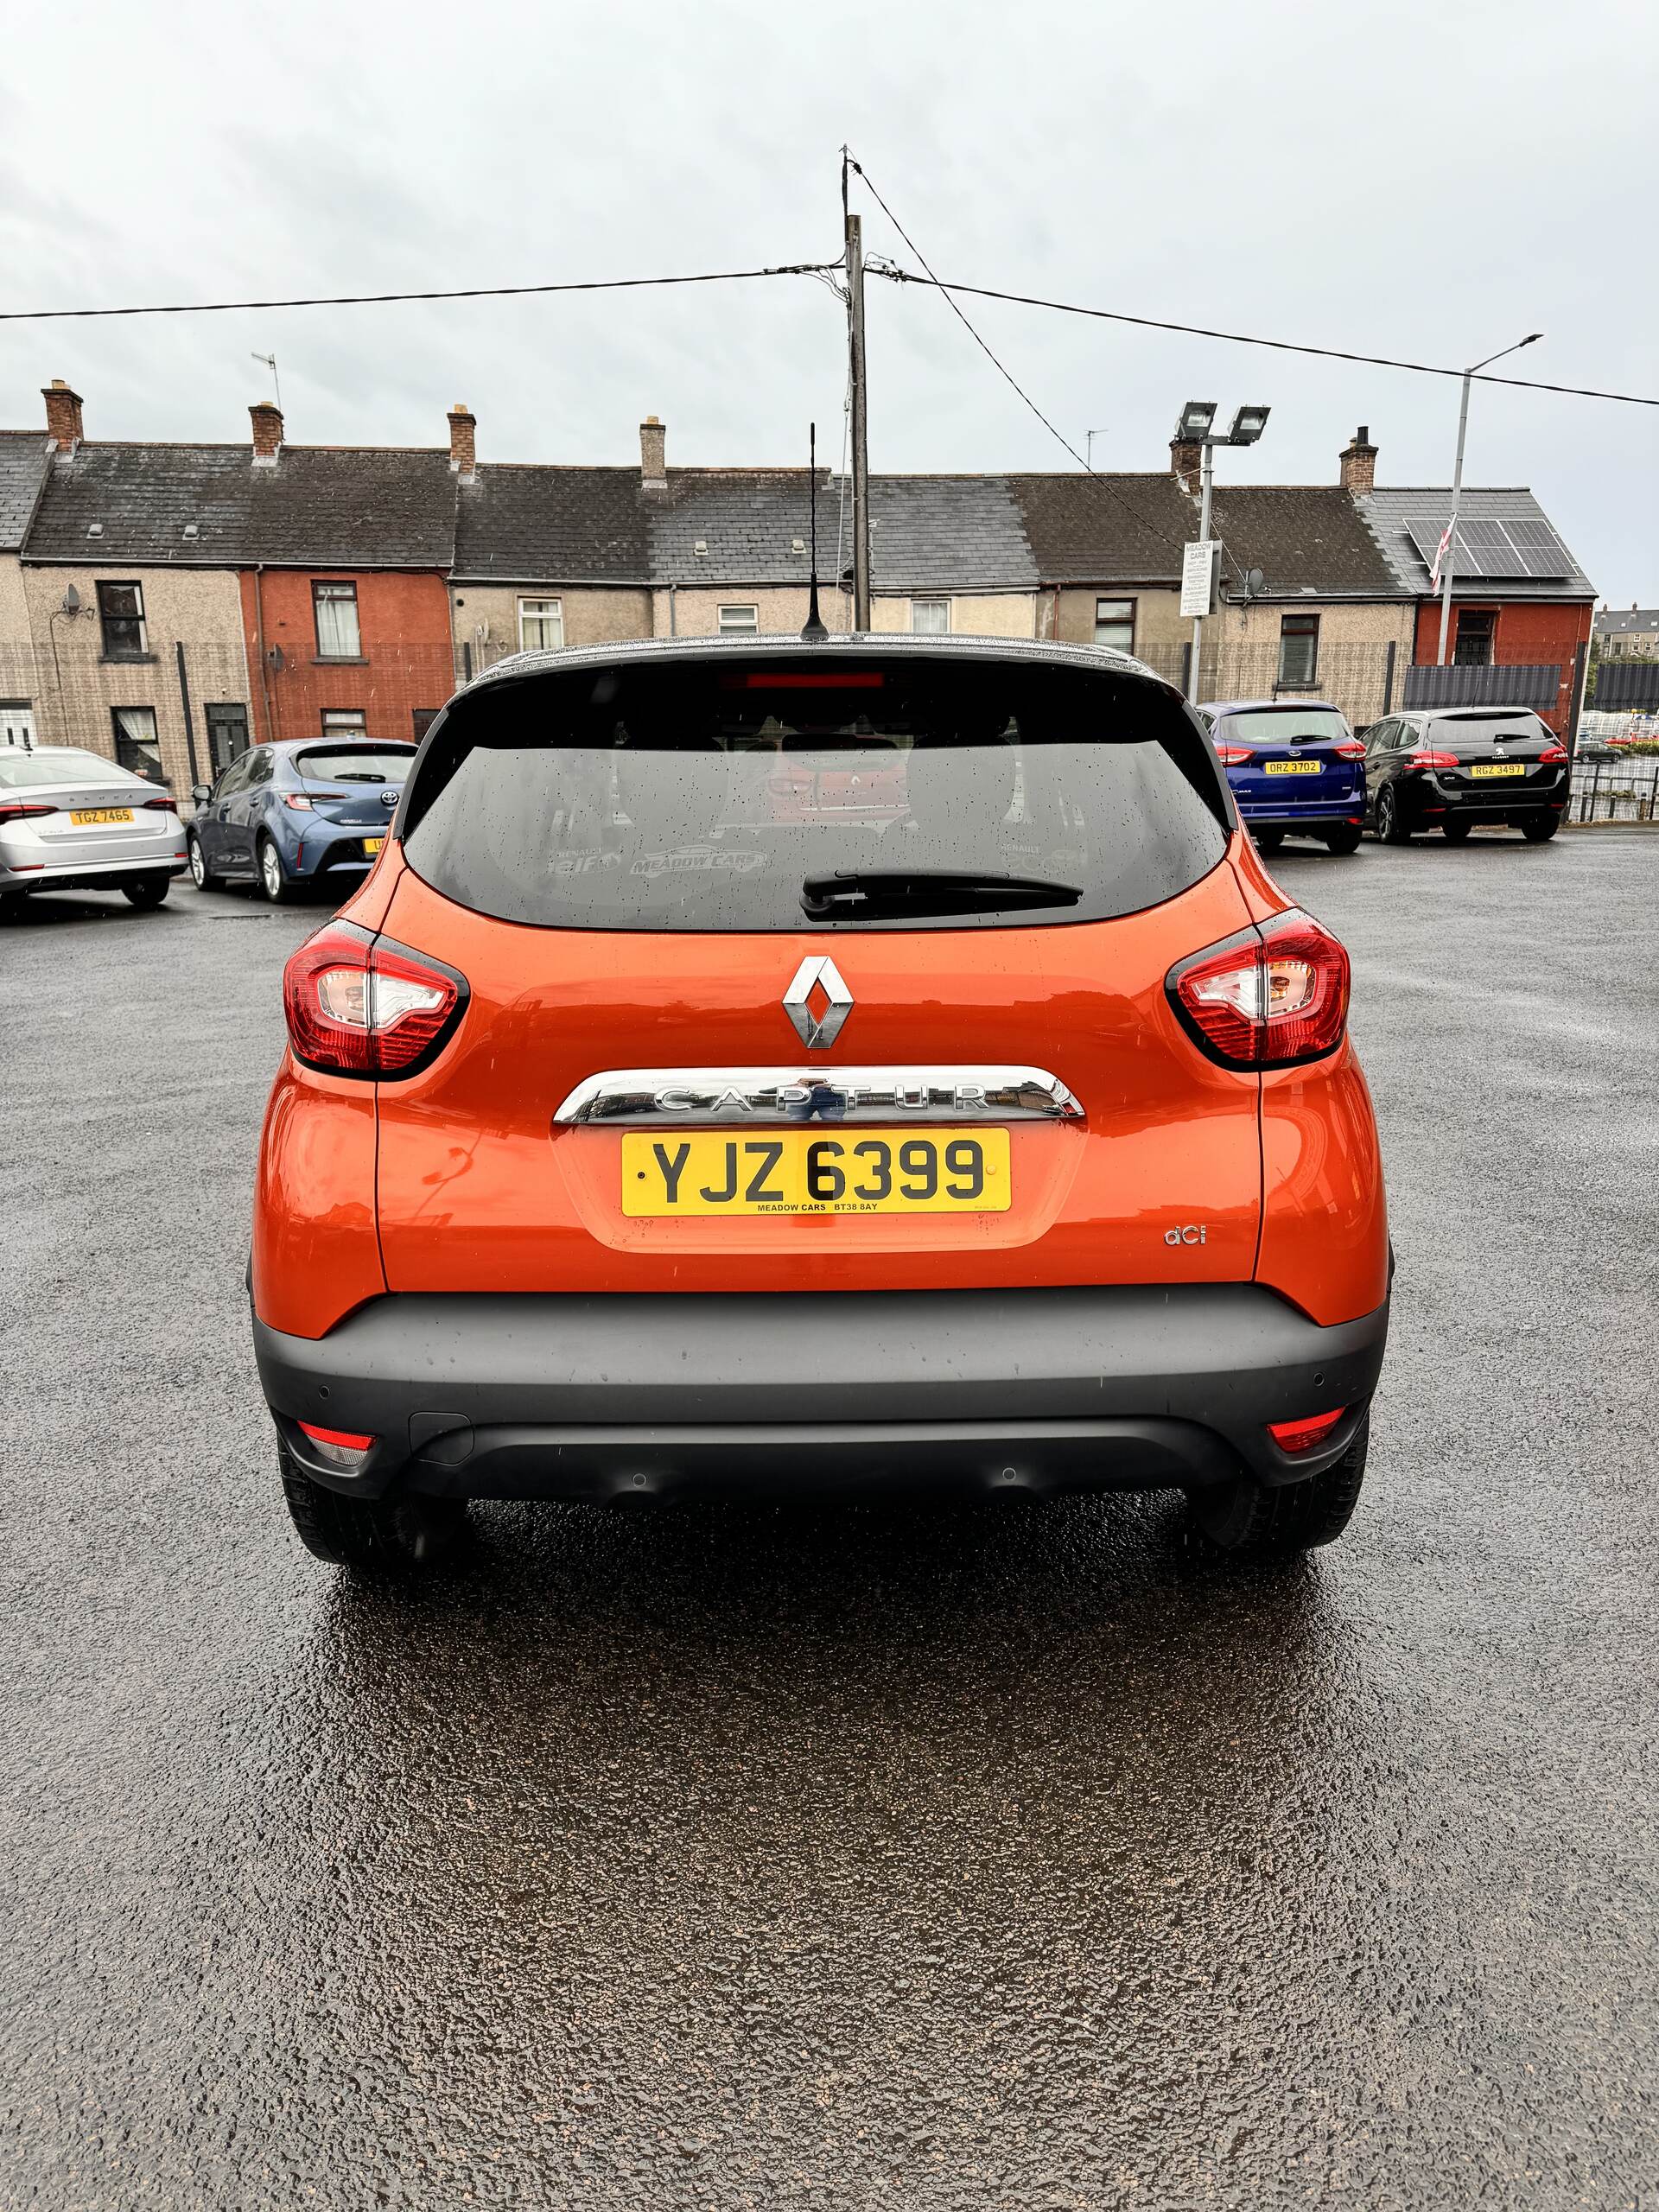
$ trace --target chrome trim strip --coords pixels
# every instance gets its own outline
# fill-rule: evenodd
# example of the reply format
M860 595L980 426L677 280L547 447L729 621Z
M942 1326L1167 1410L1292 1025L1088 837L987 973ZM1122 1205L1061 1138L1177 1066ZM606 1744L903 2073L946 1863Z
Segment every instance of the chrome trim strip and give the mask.
M555 1124L626 1123L634 1127L811 1122L935 1122L1082 1119L1084 1109L1066 1085L1046 1070L1011 1065L953 1064L801 1069L798 1065L654 1068L607 1071L588 1077L570 1091L552 1116Z

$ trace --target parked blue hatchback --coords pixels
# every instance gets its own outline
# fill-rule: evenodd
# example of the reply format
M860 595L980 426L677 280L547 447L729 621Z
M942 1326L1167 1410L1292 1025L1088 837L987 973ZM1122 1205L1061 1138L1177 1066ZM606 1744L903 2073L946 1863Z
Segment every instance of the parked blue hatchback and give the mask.
M1360 843L1365 808L1364 749L1338 708L1324 702L1266 699L1206 703L1198 709L1208 723L1241 818L1262 852L1276 851L1287 835L1314 837L1335 854L1351 854Z
M382 848L416 749L413 744L323 737L257 746L229 764L213 786L194 786L196 810L187 835L191 876L200 890L213 890L234 881L252 881L271 904L282 903L321 878L333 879L341 893L359 879Z

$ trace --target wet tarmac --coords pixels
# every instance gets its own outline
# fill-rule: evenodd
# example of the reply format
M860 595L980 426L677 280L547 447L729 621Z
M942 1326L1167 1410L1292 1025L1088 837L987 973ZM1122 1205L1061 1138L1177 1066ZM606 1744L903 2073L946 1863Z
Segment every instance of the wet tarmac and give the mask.
M410 1596L359 1589L302 1553L283 1513L249 1355L242 1277L257 1122L281 1037L276 986L285 952L322 917L179 890L159 914L67 896L0 925L0 1085L6 1143L0 1495L3 1952L0 1952L0 2205L83 2212L176 2208L670 2208L1185 2212L1188 2207L1631 2208L1659 2202L1659 1897L1654 1389L1659 1370L1659 836L1597 832L1280 857L1280 876L1355 952L1357 1030L1383 1128L1399 1265L1393 1338L1361 1510L1344 1542L1296 1568L1245 1575L1195 1563L1167 1499L823 1510L485 1509L468 1569Z

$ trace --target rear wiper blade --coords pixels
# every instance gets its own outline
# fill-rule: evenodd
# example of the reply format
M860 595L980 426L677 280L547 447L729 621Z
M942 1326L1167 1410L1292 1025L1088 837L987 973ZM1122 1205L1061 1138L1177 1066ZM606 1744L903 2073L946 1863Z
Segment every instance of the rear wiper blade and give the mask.
M916 910L945 912L1074 905L1084 895L1082 887L1043 879L982 871L911 868L842 872L805 878L799 903L809 917L817 918L880 906L903 906Z

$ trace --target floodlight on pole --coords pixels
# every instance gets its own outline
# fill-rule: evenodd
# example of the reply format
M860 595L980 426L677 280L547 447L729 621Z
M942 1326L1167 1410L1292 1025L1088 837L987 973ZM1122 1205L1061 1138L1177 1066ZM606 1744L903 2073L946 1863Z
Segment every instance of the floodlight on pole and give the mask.
M1441 604L1437 656L1439 665L1446 664L1450 619L1452 593L1471 382L1473 376L1493 363L1541 340L1545 334L1537 331L1465 369L1463 374L1450 515L1444 532L1440 582Z
M1257 442L1262 434L1271 409L1267 404L1247 404L1238 407L1226 440L1230 446L1247 446Z
M1182 409L1176 429L1176 442L1188 446L1198 445L1200 455L1200 499L1199 544L1209 546L1212 501L1214 454L1217 446L1249 446L1262 436L1271 409L1264 404L1246 404L1237 408L1230 428L1224 435L1211 431L1217 404L1210 402L1187 402ZM1199 694L1203 615L1194 611L1187 679L1188 701L1196 703ZM1215 553L1210 551L1210 583L1205 588L1210 598L1214 598Z
M1175 435L1178 441L1187 442L1200 441L1207 437L1217 410L1217 404L1213 402L1188 402L1184 406L1178 422Z

